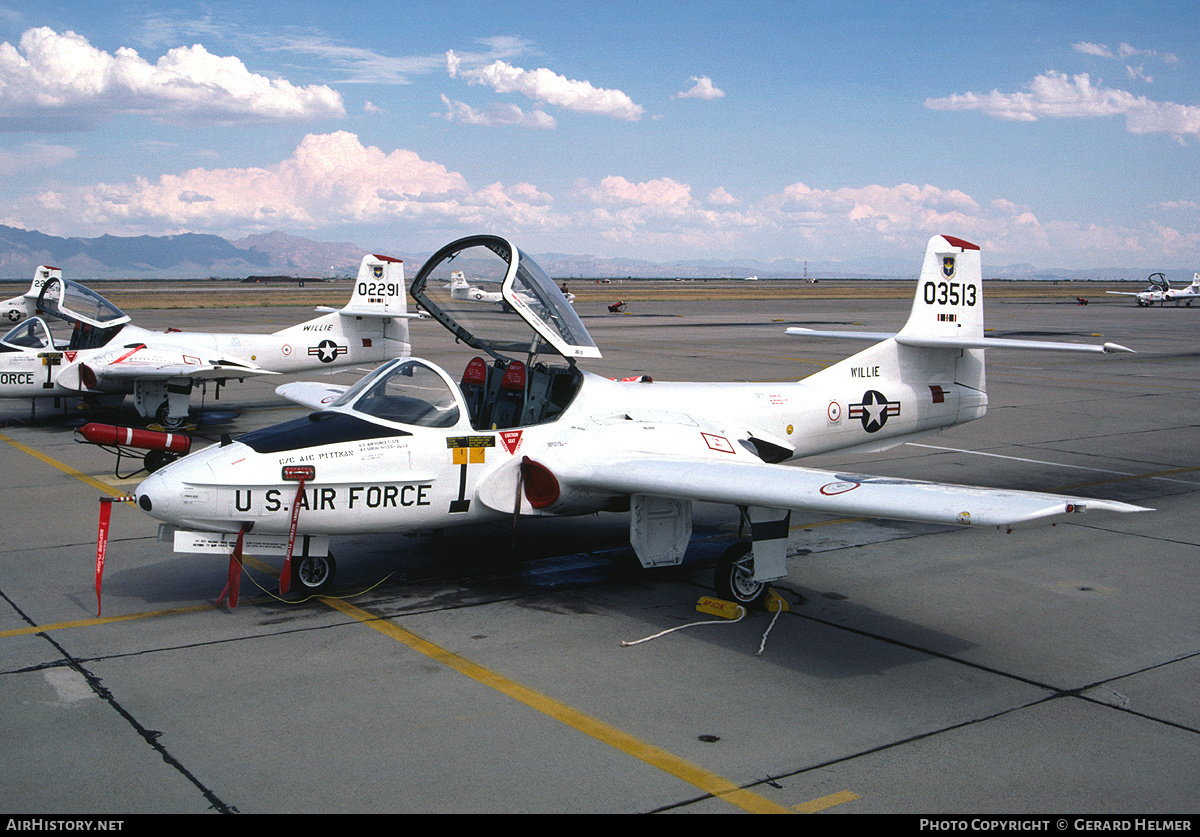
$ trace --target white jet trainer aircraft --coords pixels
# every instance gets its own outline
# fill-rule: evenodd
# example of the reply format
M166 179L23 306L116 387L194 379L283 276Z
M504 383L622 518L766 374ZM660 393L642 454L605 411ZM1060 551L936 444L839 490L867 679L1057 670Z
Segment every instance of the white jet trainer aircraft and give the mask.
M451 298L455 300L469 300L479 302L493 303L503 307L508 304L503 295L500 291L488 291L470 284L462 271L452 271L450 284ZM563 294L569 304L574 302L575 295L564 290ZM532 299L526 299L526 303L533 303Z
M221 383L254 375L287 373L381 361L409 354L408 319L402 261L372 254L363 258L349 304L341 309L319 308L330 313L272 334L153 332L131 325L129 316L94 291L63 278L59 269L40 266L29 292L0 305L27 318L0 338L0 398L40 399L74 397L96 405L117 406L132 392L137 413L172 429L187 419L191 392L196 381Z
M645 567L680 563L690 540L694 501L728 504L741 510L751 541L734 545L718 563L715 583L720 596L749 607L766 597L768 582L784 577L790 510L967 525L1005 526L1097 510L1131 512L1141 508L1119 502L828 472L780 464L804 456L855 447L881 449L985 415L984 349L991 346L1084 351L1130 351L1121 347L984 339L980 248L956 238L937 236L930 240L909 321L897 335L867 335L879 343L797 383L624 383L582 371L576 361L600 355L575 312L538 266L506 239L482 234L454 242L430 257L409 288L420 307L478 353L457 377L424 360L409 357L385 364L331 401L329 386L294 384L278 391L323 410L188 455L149 476L135 491L141 509L173 528L177 552L205 551L284 556L290 579L306 590L322 589L334 571L328 535L419 530L510 519L517 515L554 516L629 509L632 546ZM512 313L455 299L447 292L452 266L500 279Z
M1195 300L1200 300L1200 273L1195 273L1192 283L1186 287L1173 289L1163 273L1153 273L1149 278L1150 284L1143 292L1132 292L1107 291L1108 294L1133 296L1138 307L1152 307L1156 302L1161 306L1172 300L1177 308L1181 303L1190 308Z

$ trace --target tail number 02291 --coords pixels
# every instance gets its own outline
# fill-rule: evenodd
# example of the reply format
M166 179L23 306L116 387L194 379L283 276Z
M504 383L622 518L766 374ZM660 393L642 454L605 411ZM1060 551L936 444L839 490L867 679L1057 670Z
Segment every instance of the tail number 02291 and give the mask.
M398 296L404 293L403 284L391 282L359 282L357 292L359 295L370 296Z
M974 306L977 302L978 290L974 284L953 282L934 282L930 281L925 283L923 288L924 302L928 305L964 305L968 307Z

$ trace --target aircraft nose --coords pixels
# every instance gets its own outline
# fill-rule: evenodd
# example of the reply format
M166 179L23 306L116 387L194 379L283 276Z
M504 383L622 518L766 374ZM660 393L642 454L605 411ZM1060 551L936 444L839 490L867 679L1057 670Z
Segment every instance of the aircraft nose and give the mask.
M170 464L151 474L138 485L134 492L137 504L144 512L163 522L184 526L187 519L206 514L209 492L197 483L206 483L211 476L211 468L205 461L192 461L186 457L181 460Z
M145 512L155 518L167 522L172 522L172 498L178 498L182 487L181 483L169 475L167 467L150 475L138 485L134 492L137 505Z

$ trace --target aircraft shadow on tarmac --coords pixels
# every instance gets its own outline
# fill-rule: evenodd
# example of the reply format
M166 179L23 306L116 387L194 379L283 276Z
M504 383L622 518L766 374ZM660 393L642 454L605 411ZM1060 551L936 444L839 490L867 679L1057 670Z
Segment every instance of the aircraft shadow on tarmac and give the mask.
M713 620L695 609L698 598L711 594L712 565L736 533L729 527L699 524L685 560L678 566L643 569L628 542L623 514L605 514L571 521L521 521L515 535L510 527L484 525L437 533L370 535L341 538L334 551L344 556L332 596L343 597L383 618L459 609L468 620L471 609L504 601L544 616L582 617L606 613L638 624L637 636L613 637L613 643L638 639L687 624ZM769 664L828 681L853 678L942 656L958 656L976 646L967 641L849 600L846 595L786 581L777 588L791 608L772 626L772 614L757 610L738 623L692 626L655 642L707 645L752 656L770 627ZM225 580L226 566L220 558L176 558L121 569L119 561L111 560L103 582L106 596L140 598L150 609L215 601ZM246 634L302 628L327 609L317 600L278 599L275 576L247 567L240 606L231 614L243 621ZM142 538L147 555L157 552L154 538ZM87 590L78 596L81 607L91 607ZM114 542L120 542L120 522L114 520ZM134 542L124 541L122 552L134 552ZM613 619L597 619L599 629Z

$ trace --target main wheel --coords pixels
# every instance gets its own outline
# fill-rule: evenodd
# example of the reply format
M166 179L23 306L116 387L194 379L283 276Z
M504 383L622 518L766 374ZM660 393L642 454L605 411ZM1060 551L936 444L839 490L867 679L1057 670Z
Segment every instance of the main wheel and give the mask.
M327 589L332 585L336 572L336 564L333 556L330 554L325 556L306 556L292 561L292 586L308 593L319 593Z
M752 542L739 542L727 549L717 561L714 576L714 583L718 596L743 606L747 611L761 606L768 595L769 587L767 583L753 580L753 571Z
M186 416L175 418L171 418L169 414L169 401L163 401L156 412L156 420L162 427L172 430L182 427L186 420Z

